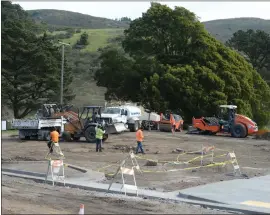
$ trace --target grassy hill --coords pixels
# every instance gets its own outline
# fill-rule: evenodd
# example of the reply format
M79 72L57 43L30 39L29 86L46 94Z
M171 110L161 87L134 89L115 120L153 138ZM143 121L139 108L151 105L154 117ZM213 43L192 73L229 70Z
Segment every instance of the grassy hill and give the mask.
M86 47L81 50L83 51L94 52L98 50L98 48L101 48L109 44L109 40L118 36L122 34L123 34L123 29L115 29L111 28L113 29L81 29L81 33L75 33L71 38L65 39L63 41L71 44L72 45L76 44L76 43L79 39L82 33L85 32L87 33L89 37L88 42L89 40L89 44Z
M268 33L270 33L270 20L266 20L257 18L236 18L232 19L223 19L204 22L202 23L204 24L206 29L215 37L219 40L223 42L225 42L232 37L233 33L234 33L239 30L244 30L244 31L248 29L258 30L262 30Z
M96 17L79 13L72 12L68 11L47 9L41 10L31 10L27 11L35 21L40 22L44 22L49 25L61 27L86 28L84 29L97 29L120 28L128 28L128 22L122 22L104 18ZM249 29L258 30L263 30L270 33L270 20L265 20L257 18L234 18L230 19L223 19L204 22L203 23L208 31L215 37L220 40L224 42L228 40L233 34L235 32L239 30L245 30ZM105 35L106 33L102 34Z
M28 12L35 21L40 22L44 22L58 30L49 32L47 34L56 35L63 35L68 33L68 30L65 31L63 27L74 28L72 35L68 38L63 38L62 40L73 45L79 40L80 36L83 32L87 33L89 37L87 46L79 50L73 50L67 54L68 59L74 71L73 89L76 94L76 98L73 102L74 104L83 105L89 104L90 105L104 105L104 94L107 90L104 88L97 87L91 76L91 72L89 72L89 68L95 67L94 62L98 55L96 51L112 42L109 40L122 34L124 29L128 27L128 23L103 18L95 17L88 15L66 11L58 10L30 10ZM270 20L266 20L255 18L236 18L234 19L226 19L209 21L203 23L208 31L215 37L223 42L227 41L236 31L241 30L253 29L255 30L259 29L270 33ZM79 32L75 31L80 28Z
M109 19L105 18L96 17L79 13L61 10L43 9L41 10L29 10L27 11L34 20L38 22L45 22L49 25L65 27L88 28L94 29L111 28L125 28L129 26L126 22L122 22Z
M105 88L97 87L92 77L93 73L91 69L97 66L95 62L98 56L97 50L112 42L109 40L122 34L124 29L128 27L128 23L102 18L67 11L57 10L31 10L27 11L35 21L40 23L44 22L51 27L47 34L54 35L63 35L68 34L68 30L62 27L68 27L73 29L73 33L68 37L64 37L60 39L73 45L79 40L80 36L83 32L87 33L89 37L87 46L79 50L66 50L66 56L74 72L74 78L72 87L77 97L71 102L77 106L90 105L104 105L104 94L107 90ZM228 19L208 21L203 23L208 31L215 37L223 42L227 41L236 31L241 30L253 29L254 30L263 30L270 33L270 20L266 20L255 18L236 18L234 19ZM80 29L79 33L76 29Z

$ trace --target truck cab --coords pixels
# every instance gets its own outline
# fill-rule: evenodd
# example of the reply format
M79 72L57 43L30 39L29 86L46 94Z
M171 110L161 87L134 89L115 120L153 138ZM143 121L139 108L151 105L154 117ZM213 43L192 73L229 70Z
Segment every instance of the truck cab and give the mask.
M102 113L101 114L102 119L106 119L111 120L115 127L115 133L119 133L128 129L132 131L137 131L140 125L141 109L135 106L126 105L124 106L118 106L106 107Z

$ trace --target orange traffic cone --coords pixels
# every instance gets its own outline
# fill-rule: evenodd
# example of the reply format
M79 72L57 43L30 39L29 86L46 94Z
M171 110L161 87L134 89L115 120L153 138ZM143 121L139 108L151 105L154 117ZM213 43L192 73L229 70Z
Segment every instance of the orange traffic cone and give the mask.
M84 204L81 204L80 207L79 214L82 215L84 214Z

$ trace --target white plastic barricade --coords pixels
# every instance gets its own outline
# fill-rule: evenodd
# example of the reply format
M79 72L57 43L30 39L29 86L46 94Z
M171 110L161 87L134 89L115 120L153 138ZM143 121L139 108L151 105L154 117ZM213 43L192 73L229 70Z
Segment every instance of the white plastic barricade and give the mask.
M122 189L124 189L125 193L126 196L126 190L135 190L136 192L137 197L138 195L138 189L136 183L135 173L133 167L131 169L123 167L120 167L121 172L122 176L122 180L123 186L122 184ZM124 175L129 175L133 176L134 184L135 185L131 185L125 184L125 182Z
M236 158L236 156L234 152L230 153L228 153L229 158L230 156L232 167L233 165L234 171L234 175L237 175L237 172L241 177L242 173L241 172L240 167Z
M112 180L108 188L108 192L109 191L111 187L116 176L119 172L120 171L122 176L122 180L123 182L121 190L124 189L125 191L125 196L126 194L126 190L135 190L138 197L138 190L136 182L135 173L134 169L135 169L139 172L142 173L142 172L138 163L136 157L132 151L130 151L128 156L123 160L122 161L119 166L117 170L113 176L112 175ZM125 175L131 175L133 176L134 184L136 185L131 185L125 184L124 174ZM125 167L126 162L130 157L132 164L133 165L131 169Z
M49 160L47 173L46 176L45 183L50 173L52 179L53 185L54 187L54 182L61 181L63 181L65 186L65 181L64 168L64 164L63 160ZM60 172L62 172L62 175L60 175Z
M203 164L204 154L208 154L206 153L211 152L211 162L214 163L214 154L215 146L208 146L210 145L206 146L202 145L201 158L201 167Z

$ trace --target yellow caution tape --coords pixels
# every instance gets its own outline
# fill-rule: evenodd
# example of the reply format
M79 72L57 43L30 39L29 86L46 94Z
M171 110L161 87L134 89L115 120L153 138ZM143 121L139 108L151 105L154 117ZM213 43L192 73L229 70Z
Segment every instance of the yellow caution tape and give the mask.
M226 162L221 162L217 163L209 164L205 166L187 167L189 168L177 169L165 170L163 171L159 170L155 171L151 170L140 170L144 173L161 173L172 172L181 171L190 170L204 168L218 166L223 166L227 164L227 163L231 163L231 161L224 161ZM110 176L114 175L114 173L106 173L106 175Z
M226 156L228 153L226 150L222 150L222 151L226 151L227 153L220 155L212 155L212 152L211 154L203 155L198 156L188 161L184 162L179 161L179 157L186 154L189 154L194 153L199 151L188 152L180 153L177 157L176 161L160 161L152 159L145 157L135 155L136 158L143 160L153 161L154 162L168 164L177 164L175 165L182 164L186 164L191 163L194 161L203 157L203 158L206 157L213 156L213 158L222 157L222 156ZM99 168L97 171L99 172L104 169L108 168L112 166L117 166L118 163L122 161L119 161L113 164L108 165L104 167ZM181 170L186 170L191 169L204 167L208 167L209 165L205 166L191 167L190 168L180 169ZM156 171L146 170L142 170L142 172L165 172L163 171ZM227 162L222 162L220 163L216 163L214 166L217 165L222 165ZM106 175L113 175L112 173ZM212 167L214 165L212 163L211 165Z

